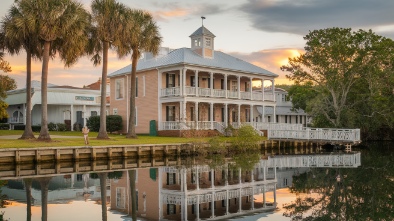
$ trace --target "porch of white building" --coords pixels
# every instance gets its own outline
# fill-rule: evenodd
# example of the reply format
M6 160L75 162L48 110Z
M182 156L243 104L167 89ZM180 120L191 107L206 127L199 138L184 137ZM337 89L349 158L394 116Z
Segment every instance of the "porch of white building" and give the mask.
M159 116L159 131L168 130L216 130L221 133L224 133L225 129L230 126L234 128L238 128L242 125L247 124L252 125L260 134L262 129L263 131L267 129L266 119L263 117L265 113L261 113L258 109L261 105L248 104L244 103L226 103L191 101L181 101L175 102L162 103L161 106ZM275 105L271 107L275 109Z

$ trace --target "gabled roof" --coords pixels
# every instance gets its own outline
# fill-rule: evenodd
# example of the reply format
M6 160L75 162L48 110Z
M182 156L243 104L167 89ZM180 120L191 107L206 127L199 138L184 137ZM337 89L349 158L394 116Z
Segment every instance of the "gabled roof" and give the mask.
M206 28L203 26L198 29L191 35L189 37L199 36L206 35L204 36L216 37L215 35Z
M264 69L242 60L227 54L219 51L215 51L214 54L215 54L214 58L204 58L194 52L189 48L182 48L171 51L168 55L157 58L146 60L138 60L137 71L149 70L164 67L183 64L186 65L193 65L203 67L225 70L230 71L235 71L254 74L260 74L266 76L277 77L278 75ZM127 74L131 72L131 64L108 75L108 77L112 77L120 75Z

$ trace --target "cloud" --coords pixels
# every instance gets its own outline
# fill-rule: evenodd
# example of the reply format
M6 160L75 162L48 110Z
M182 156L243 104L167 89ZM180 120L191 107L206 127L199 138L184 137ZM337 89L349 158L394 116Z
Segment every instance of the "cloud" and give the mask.
M248 15L254 27L263 31L272 32L281 32L305 35L311 30L333 27L342 27L346 28L350 27L354 29L370 29L374 30L374 28L383 25L393 25L394 21L392 17L392 10L394 7L394 1L380 0L376 0L372 1L368 0L301 0L249 0L248 2L240 6L239 9Z
M293 57L299 56L303 51L302 49L288 48L283 48L281 49L272 49L262 50L254 52L249 53L229 52L228 54L246 61L279 75L274 82L281 84L287 84L292 83L284 76L287 74L279 69L283 65L287 64L288 58Z
M153 4L153 5L160 10L152 10L151 12L154 18L158 21L167 21L172 18L182 18L186 20L191 18L195 18L196 16L220 14L227 9L224 4L211 4L209 3L201 4L174 2L157 2Z

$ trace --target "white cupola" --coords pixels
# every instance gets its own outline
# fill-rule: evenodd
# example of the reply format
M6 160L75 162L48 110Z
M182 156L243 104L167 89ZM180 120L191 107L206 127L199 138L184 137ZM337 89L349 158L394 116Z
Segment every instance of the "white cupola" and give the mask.
M214 58L214 38L217 37L213 34L206 28L205 28L203 24L199 29L197 29L194 33L190 35L191 41L191 49L196 53L205 58Z

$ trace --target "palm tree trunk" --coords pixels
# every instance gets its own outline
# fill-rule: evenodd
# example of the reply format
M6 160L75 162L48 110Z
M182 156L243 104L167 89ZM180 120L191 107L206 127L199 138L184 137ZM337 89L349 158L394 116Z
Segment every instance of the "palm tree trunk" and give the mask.
M47 210L48 204L48 192L49 182L51 178L52 177L42 177L44 178L39 178L39 182L41 187L41 197L42 207L41 205L42 211L42 221L47 221L48 219L48 208Z
M130 188L131 198L131 204L132 210L131 214L132 216L132 220L135 221L137 220L136 211L137 206L136 189L135 187L136 183L135 184L136 176L136 170L130 170L128 171L129 175Z
M106 190L106 185L107 173L100 173L98 174L100 181L101 198L102 216L102 221L107 221L107 210L106 203L107 199Z
M32 130L31 117L31 91L31 53L29 50L25 50L27 51L26 64L27 73L26 74L26 123L24 131L20 139L34 139L35 137Z
M48 126L48 122L47 117L48 119L47 112L47 88L48 76L49 58L50 46L50 42L46 41L44 44L43 59L42 68L41 89L41 104L42 112L41 125L41 129L40 134L38 138L40 140L51 140L49 133Z
M135 130L135 123L136 113L135 109L136 105L135 101L136 93L136 70L138 59L138 49L133 49L132 58L132 66L130 84L130 111L129 124L128 133L125 138L137 138L137 136Z
M32 211L31 213L32 199L32 195L31 191L32 183L32 179L26 178L28 179L24 179L26 195L27 212L27 214L26 221L31 221Z
M101 96L100 117L100 125L99 132L97 138L100 139L109 139L106 129L106 100L107 72L108 58L109 42L107 41L103 41L103 65L102 69L101 90Z

